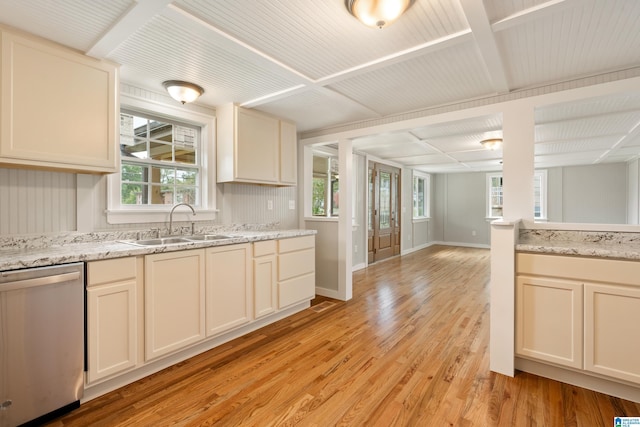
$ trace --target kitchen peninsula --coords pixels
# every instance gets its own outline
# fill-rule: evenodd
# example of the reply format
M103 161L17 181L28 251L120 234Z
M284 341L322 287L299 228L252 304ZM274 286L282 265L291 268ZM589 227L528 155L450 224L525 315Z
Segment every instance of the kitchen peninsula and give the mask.
M537 226L519 229L515 258L515 367L520 370L638 401L640 401L640 366L637 356L640 350L640 233L623 231L599 231L552 229L548 224L543 227Z

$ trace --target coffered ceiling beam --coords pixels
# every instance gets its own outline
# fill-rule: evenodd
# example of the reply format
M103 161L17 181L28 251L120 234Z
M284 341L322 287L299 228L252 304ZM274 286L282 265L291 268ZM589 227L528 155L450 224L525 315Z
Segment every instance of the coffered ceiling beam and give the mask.
M140 27L151 19L167 6L172 0L139 0L134 2L130 8L112 25L90 49L86 51L86 55L101 59L105 58L130 36L137 31Z
M499 93L504 93L509 92L509 86L505 70L504 63L498 49L493 31L482 0L461 0L461 5L477 44L481 56L485 65L486 73L492 83L494 90Z

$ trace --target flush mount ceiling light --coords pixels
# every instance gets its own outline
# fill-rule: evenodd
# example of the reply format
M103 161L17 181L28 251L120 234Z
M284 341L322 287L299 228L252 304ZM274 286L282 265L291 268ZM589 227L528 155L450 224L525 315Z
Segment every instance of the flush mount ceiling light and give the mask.
M183 81L175 80L170 80L163 82L163 85L170 95L173 98L183 104L194 101L200 96L204 93L204 89L201 87L195 84Z
M416 0L345 0L345 5L349 12L364 24L370 27L377 27L381 29L389 25L402 15Z
M486 149L494 150L500 148L503 142L502 138L491 138L480 141L481 145Z

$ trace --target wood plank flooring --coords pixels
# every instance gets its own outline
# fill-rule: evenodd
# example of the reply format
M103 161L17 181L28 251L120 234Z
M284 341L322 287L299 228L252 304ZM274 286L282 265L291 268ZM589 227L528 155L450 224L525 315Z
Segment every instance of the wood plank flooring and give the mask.
M89 402L73 412L52 422L50 426L293 426L590 426L613 426L613 416L640 416L640 405L525 373L509 378L489 371L489 250L436 246L382 262L355 273L353 277L354 298L347 302L335 301L322 311L307 310ZM313 304L325 303L326 298L318 297Z

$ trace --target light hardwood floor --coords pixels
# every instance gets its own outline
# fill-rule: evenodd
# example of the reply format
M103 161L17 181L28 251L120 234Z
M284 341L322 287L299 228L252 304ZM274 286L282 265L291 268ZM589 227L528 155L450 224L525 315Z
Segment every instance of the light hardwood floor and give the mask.
M307 310L87 403L68 415L52 422L51 426L162 426L166 425L197 426L205 425L230 426L494 426L613 426L613 416L640 416L640 405L521 372L511 379L488 370L489 304L489 250L468 248L433 247L382 262L353 275L354 298L345 302L316 298L314 305L327 301L333 305L322 312Z

